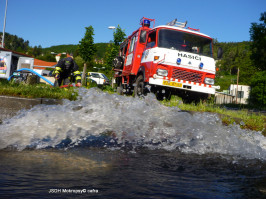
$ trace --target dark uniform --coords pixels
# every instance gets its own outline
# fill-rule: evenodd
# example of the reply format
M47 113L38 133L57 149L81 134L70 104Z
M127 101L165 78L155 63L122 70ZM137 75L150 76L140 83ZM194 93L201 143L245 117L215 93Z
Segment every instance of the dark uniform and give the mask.
M58 81L58 86L60 86L63 82L63 85L67 85L71 83L72 82L76 81L77 83L81 83L81 74L78 69L79 69L78 65L76 63L71 56L60 60L59 61L57 64L53 73L55 77L55 87Z

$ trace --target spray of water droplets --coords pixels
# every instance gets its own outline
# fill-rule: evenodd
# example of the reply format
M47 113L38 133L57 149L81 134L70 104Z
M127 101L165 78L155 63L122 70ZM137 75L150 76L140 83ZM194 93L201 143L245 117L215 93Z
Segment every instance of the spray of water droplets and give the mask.
M117 145L122 145L128 143L135 147L139 146L151 149L164 149L170 151L179 151L187 153L194 153L199 154L214 153L266 160L266 138L259 132L240 129L239 125L223 126L217 114L201 113L192 114L185 112L180 112L180 109L176 107L167 107L159 103L151 93L144 99L122 96L115 94L104 93L96 88L89 89L79 88L79 94L80 98L75 101L64 100L63 105L40 105L36 106L30 110L22 111L16 116L3 122L0 126L0 150L9 147L14 147L20 150L30 147L38 148L55 147L67 139L72 146L77 146L85 140L88 144L88 139L98 138L104 135L112 139L109 141L115 141Z

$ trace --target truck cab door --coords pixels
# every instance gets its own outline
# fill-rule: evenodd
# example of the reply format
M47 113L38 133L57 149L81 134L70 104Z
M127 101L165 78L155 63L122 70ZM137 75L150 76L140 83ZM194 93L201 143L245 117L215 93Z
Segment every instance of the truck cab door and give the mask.
M137 43L137 39L138 33L137 33L131 38L130 42L127 57L126 55L125 66L125 71L126 71L130 72L133 66L134 62L135 47Z
M153 70L151 69L153 69L154 53L153 48L156 47L156 34L157 36L156 30L153 30L149 32L147 36L146 45L143 52L141 60L141 66L144 66L145 68L145 72L146 74L150 74ZM145 79L149 77L145 76Z

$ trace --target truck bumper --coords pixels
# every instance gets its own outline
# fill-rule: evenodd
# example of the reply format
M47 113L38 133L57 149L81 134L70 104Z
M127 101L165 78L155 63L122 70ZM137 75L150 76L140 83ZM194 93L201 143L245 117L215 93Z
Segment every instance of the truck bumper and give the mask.
M204 93L211 94L215 94L215 90L218 89L220 89L220 86L214 86L201 83L198 83L187 81L177 79L173 79L171 78L170 80L166 78L157 77L155 78L149 78L149 84L154 85L172 88L190 91Z

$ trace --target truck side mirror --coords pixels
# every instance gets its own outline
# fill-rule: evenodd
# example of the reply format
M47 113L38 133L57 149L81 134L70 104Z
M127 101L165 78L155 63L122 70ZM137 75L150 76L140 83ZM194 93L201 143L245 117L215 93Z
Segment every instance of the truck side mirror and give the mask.
M223 51L221 47L219 47L218 50L217 55L217 59L221 59L223 54Z

